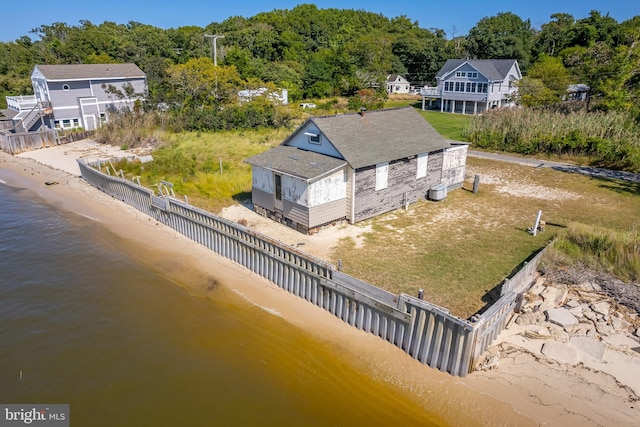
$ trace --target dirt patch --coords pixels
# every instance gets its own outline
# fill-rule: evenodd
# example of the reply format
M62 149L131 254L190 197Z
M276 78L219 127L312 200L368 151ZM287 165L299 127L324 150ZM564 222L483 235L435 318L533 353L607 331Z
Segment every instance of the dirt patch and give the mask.
M506 194L518 197L557 201L568 200L576 200L583 197L579 194L571 191L530 183L522 182L522 176L517 176L509 171L501 170L488 171L484 168L467 167L467 174L471 176L477 174L481 174L481 184L493 185L498 193Z
M291 228L264 217L256 213L249 204L237 204L223 209L219 215L224 218L236 222L241 223L254 230L278 240L324 260L330 260L333 248L342 240L350 240L356 248L363 247L366 233L371 232L371 224L365 225L351 225L347 223L338 223L324 227L311 236L296 231Z

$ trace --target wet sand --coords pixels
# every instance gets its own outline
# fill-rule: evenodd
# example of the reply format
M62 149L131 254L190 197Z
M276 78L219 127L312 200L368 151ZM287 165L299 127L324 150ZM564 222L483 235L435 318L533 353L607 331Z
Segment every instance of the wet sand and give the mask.
M514 343L503 343L507 357L502 357L497 368L484 372L475 372L464 378L453 377L418 363L396 347L347 325L323 310L284 291L262 278L219 256L128 206L100 192L67 171L50 168L47 164L60 165L59 156L67 157L71 154L58 154L57 147L38 151L39 161L0 153L0 180L13 187L26 188L45 203L91 218L136 246L140 262L162 270L193 293L206 298L208 286L215 282L230 292L274 315L280 316L320 341L327 342L352 363L374 377L395 385L431 411L435 410L446 423L452 425L636 425L640 415L640 404L625 384L614 376L582 365L570 366L548 360ZM619 375L640 376L638 370ZM45 181L58 181L57 185L45 186Z

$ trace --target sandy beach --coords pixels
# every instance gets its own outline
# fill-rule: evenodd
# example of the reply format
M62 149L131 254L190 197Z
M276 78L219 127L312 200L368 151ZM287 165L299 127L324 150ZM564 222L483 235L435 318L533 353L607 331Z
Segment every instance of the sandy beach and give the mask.
M163 267L168 275L193 293L206 298L208 285L213 279L231 293L275 315L280 316L320 340L330 342L339 352L366 371L408 392L427 407L442 410L439 414L448 425L486 425L635 426L640 418L640 356L634 349L640 345L634 338L623 337L612 339L600 361L581 353L575 363L566 363L546 356L540 351L547 339L525 334L525 329L514 324L501 335L490 351L497 361L485 370L475 372L464 378L457 378L422 365L394 346L349 326L321 309L291 295L262 278L222 258L130 207L96 190L81 179L75 159L82 156L96 158L129 155L113 147L100 146L89 140L12 156L0 152L0 184L27 189L32 196L58 208L92 219L135 245L141 263ZM223 216L233 220L243 219L252 227L266 233L275 232L279 239L320 257L325 257L340 238L350 236L356 240L366 229L362 227L336 226L309 237L267 221L239 205L221 212ZM163 262L180 255L181 262ZM44 185L54 180L57 185Z

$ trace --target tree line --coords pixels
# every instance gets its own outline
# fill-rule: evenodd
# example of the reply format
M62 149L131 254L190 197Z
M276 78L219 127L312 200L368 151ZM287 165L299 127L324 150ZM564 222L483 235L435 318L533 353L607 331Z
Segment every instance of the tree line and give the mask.
M416 84L434 84L435 75L448 58L517 58L526 78L521 82L520 103L529 106L546 105L562 101L569 83L583 83L590 87L591 97L602 109L633 110L638 118L640 111L636 105L640 91L640 15L620 23L611 17L594 10L586 18L578 19L567 13L556 13L538 29L510 11L483 18L465 35L447 39L444 29L423 28L406 16L390 18L364 10L318 9L314 4L302 4L292 9L273 10L247 18L236 16L203 27L193 26L163 29L137 22L125 24L80 22L76 26L58 22L41 26L14 41L0 43L0 107L4 107L4 95L31 94L30 72L35 64L61 64L134 62L147 74L150 106L161 104L191 112L218 111L226 105L237 104L237 91L265 86L287 89L291 100L340 96L380 99L384 97L385 76L397 72ZM213 66L210 34L225 36L218 40L217 67Z

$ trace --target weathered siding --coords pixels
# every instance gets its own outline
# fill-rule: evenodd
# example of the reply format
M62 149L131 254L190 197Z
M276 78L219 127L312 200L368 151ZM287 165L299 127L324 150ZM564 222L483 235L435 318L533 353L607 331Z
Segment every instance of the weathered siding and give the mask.
M283 222L289 220L308 229L346 218L346 184L344 171L339 171L314 183L309 184L305 181L284 175L282 177L282 193L283 199L282 216L279 220ZM253 182L252 197L253 203L274 213L275 209L272 190L273 172L253 165ZM272 191L270 193L264 189Z
M296 134L291 136L285 145L292 146L306 150L324 154L334 157L342 159L342 155L336 149L320 132L312 123L308 123L305 127L299 130ZM320 134L320 143L309 143L309 135L305 135L305 132L316 134Z
M396 209L425 198L428 190L441 182L443 153L439 151L428 154L428 169L427 176L423 178L416 178L418 165L417 157L390 162L388 174L388 186L384 189L375 191L376 175L376 165L356 170L355 213L355 222L360 221L384 212Z
M310 207L315 207L339 200L345 199L347 190L346 173L343 169L333 174L310 184L308 188L308 198L307 205Z
M468 146L462 145L446 149L444 153L443 164L442 182L447 184L448 187L459 187L464 181L466 166L466 162Z
M252 186L253 188L272 195L274 191L274 185L273 172L264 168L258 166L252 165Z
M355 221L354 212L355 194L355 170L351 167L347 165L347 179L346 202L346 210L347 208L346 216L350 223L354 223Z
M304 206L308 206L308 184L306 181L285 175L282 175L282 194L283 200L290 201L290 202Z
M429 154L428 161L428 186L427 190L438 184L442 182L443 155L443 151L437 151Z

